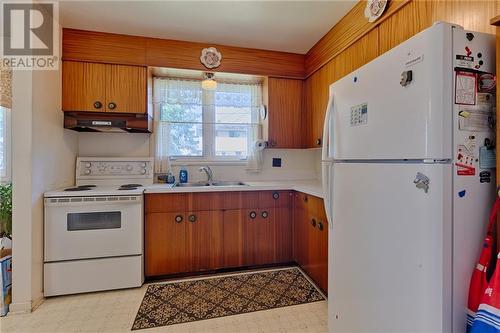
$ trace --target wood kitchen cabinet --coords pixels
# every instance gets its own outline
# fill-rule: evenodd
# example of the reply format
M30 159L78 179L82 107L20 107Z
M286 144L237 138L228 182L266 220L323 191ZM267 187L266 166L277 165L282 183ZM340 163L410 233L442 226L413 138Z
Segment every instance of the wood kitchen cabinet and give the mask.
M294 248L293 251L294 259L318 285L323 291L327 292L328 282L328 224L323 205L323 200L319 198L302 193L295 193L293 212L294 210L293 229Z
M245 218L244 237L244 259L245 266L251 266L275 263L276 261L276 229L274 208L270 208L266 209L250 209L244 211Z
M186 251L187 237L187 230L185 220L185 215L181 213L147 213L145 219L145 238L146 240L144 249L145 253L145 276L152 276L172 274L183 272L187 269L188 255Z
M69 111L135 113L139 114L146 113L147 107L147 72L146 67L136 66L105 64L74 61L62 61L62 107L63 111Z
M292 226L291 211L292 191L249 191L247 192L225 192L146 194L145 199L145 248L146 276L150 277L181 273L208 271L223 268L231 268L292 262Z
M186 241L187 268L192 272L208 270L214 270L223 267L223 259L222 255L223 249L223 211L197 211L195 212L190 212L186 214L186 223L187 243Z
M244 238L245 216L241 209L232 209L223 211L223 267L239 267L244 266L245 262L244 247Z
M302 148L303 144L303 133L302 104L303 80L276 78L270 77L268 80L268 140L270 148Z
M217 269L223 266L222 254L223 248L222 212L216 211L198 211L200 212L157 213L146 213L145 234L145 251L146 263L145 268L146 276L154 276L180 273L188 271L192 272Z

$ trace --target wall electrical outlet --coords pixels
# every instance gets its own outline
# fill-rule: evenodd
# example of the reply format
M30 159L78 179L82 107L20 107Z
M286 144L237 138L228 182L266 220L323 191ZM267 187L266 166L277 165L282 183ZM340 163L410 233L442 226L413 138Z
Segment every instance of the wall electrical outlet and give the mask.
M282 159L280 158L273 158L272 161L272 167L281 167L282 165Z

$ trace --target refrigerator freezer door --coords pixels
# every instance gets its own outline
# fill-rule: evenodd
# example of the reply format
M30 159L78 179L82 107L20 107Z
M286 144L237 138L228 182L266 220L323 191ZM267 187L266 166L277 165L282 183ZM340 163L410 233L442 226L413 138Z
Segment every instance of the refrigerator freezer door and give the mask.
M451 332L451 240L452 230L451 207L451 164L335 163L333 167L334 180L333 191L333 229L329 234L329 332Z
M333 84L333 114L331 118L333 125L333 158L337 160L434 159L450 159L452 155L451 147L452 127L452 47L452 25L439 23L413 37Z

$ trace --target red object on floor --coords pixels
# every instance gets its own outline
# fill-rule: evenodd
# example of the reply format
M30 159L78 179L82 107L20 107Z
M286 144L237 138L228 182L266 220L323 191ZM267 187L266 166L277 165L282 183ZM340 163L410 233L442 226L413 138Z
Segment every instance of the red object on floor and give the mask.
M493 241L493 227L495 223L497 214L500 207L500 199L498 196L490 213L488 230L483 245L479 260L472 274L469 290L467 313L467 332L471 329L472 325L486 289L488 288L488 283L487 274L488 266L491 261ZM500 273L498 274L500 279Z

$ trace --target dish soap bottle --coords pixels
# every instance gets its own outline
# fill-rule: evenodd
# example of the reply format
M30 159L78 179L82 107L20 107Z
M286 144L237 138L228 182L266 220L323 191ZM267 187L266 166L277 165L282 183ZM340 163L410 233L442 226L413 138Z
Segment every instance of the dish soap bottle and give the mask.
M183 167L182 167L179 172L179 182L182 183L187 183L188 181L188 171Z

